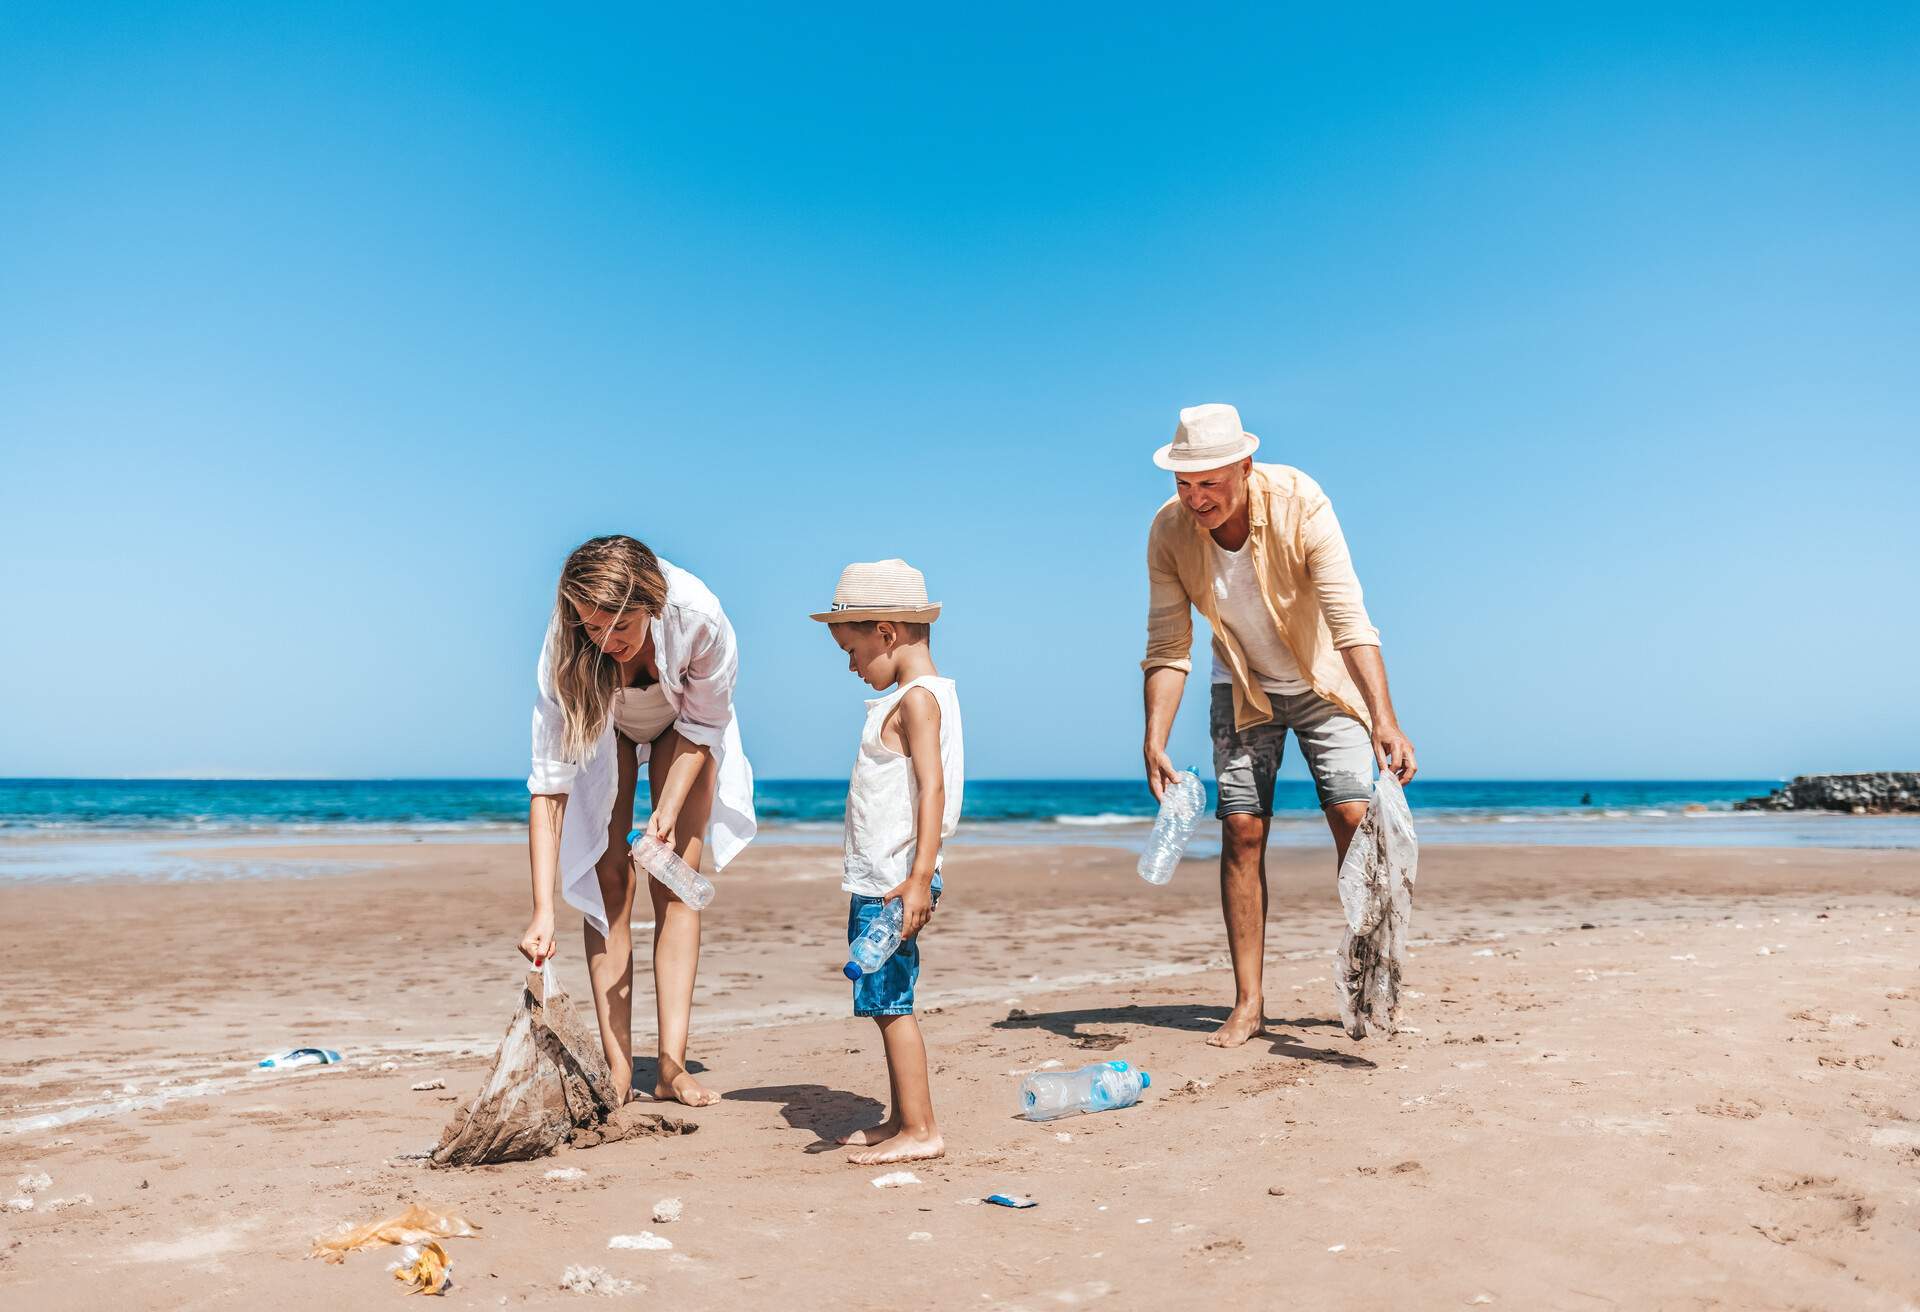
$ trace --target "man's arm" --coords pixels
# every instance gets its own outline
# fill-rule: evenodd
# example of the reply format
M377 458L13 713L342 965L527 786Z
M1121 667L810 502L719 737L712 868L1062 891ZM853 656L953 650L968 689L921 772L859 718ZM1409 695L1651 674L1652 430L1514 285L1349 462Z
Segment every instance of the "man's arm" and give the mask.
M1141 664L1144 674L1145 730L1143 753L1149 786L1157 800L1177 775L1165 751L1191 664L1192 630L1191 601L1165 546L1156 533L1150 533L1148 559L1150 591L1146 655Z
M1181 699L1187 675L1184 670L1163 666L1147 670L1144 682L1145 734L1143 753L1148 783L1156 799L1162 799L1165 790L1176 778L1177 772L1166 752L1166 746Z
M1402 784L1411 781L1417 770L1413 746L1399 727L1393 706L1381 650L1376 644L1343 648L1341 654L1347 669L1360 688L1372 721L1372 738L1377 761L1384 772L1390 769Z

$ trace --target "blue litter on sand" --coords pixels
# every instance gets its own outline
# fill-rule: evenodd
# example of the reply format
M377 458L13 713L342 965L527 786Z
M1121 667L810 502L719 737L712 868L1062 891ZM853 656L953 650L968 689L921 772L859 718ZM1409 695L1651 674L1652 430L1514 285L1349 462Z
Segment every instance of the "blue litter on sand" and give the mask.
M263 1059L257 1064L258 1068L289 1069L317 1065L337 1064L343 1059L337 1051L318 1048L296 1048L273 1054Z
M990 1204L1017 1209L1030 1208L1037 1205L1037 1200L1027 1196L1017 1195L995 1194L986 1197L984 1201Z

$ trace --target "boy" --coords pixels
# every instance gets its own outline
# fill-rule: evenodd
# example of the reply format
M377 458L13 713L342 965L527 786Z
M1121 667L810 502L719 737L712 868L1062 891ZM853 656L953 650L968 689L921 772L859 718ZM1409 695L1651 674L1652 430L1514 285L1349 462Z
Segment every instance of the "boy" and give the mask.
M849 565L841 575L831 610L811 616L826 623L855 675L884 695L867 701L867 715L852 775L846 809L843 889L851 895L848 943L860 936L890 901L903 903L902 945L884 965L853 984L854 1013L877 1021L888 1064L891 1108L884 1122L839 1138L855 1164L868 1165L937 1158L945 1151L932 1109L925 1045L912 1008L920 958L916 934L928 923L940 898L940 845L957 827L963 787L962 730L954 682L940 676L930 654L930 628L942 608L928 601L923 575L900 559Z

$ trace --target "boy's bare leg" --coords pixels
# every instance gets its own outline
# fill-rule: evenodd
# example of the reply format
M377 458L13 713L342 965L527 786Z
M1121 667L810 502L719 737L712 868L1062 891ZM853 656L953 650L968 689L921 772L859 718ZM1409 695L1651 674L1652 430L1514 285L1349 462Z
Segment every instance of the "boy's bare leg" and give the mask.
M617 1106L630 1098L632 1077L631 1036L632 945L630 923L635 890L635 873L626 851L625 834L630 826L637 771L632 742L618 736L619 768L616 795L610 819L608 845L595 869L610 932L603 936L589 920L583 924L585 950L596 1015L609 1067Z
M901 1103L901 1088L892 1061L888 1060L889 1099L886 1115L875 1125L854 1130L835 1139L839 1145L857 1147L876 1146L893 1138L900 1131L899 1110ZM877 1022L887 1018L875 1017ZM884 1027L882 1027L883 1046L884 1042Z
M1268 907L1268 893L1264 863L1270 818L1251 814L1231 814L1222 820L1221 890L1223 910L1235 979L1236 997L1231 1013L1207 1043L1222 1047L1238 1047L1264 1028L1263 974L1265 925Z
M894 1106L889 1120L896 1125L893 1136L849 1155L849 1161L861 1165L875 1165L937 1158L944 1154L944 1144L934 1120L924 1041L915 1016L909 1015L876 1017L885 1047Z
M671 1099L696 1108L717 1103L720 1095L700 1084L686 1069L691 1007L697 972L701 935L701 913L685 904L657 881L646 877L654 914L653 968L655 984L659 1066L654 1093L656 1099ZM689 866L699 871L703 859L704 840L715 789L715 768L710 761L684 802L675 825L676 851ZM650 759L651 785L656 791L663 786L672 758L686 746L678 734L671 729L654 742Z

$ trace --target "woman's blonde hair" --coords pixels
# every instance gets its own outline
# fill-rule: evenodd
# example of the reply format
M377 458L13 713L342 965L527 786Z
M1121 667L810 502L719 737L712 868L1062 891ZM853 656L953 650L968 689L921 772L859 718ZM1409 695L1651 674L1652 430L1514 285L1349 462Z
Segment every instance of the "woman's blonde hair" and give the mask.
M667 582L655 554L639 540L620 534L593 538L575 549L565 561L557 588L553 625L555 633L551 671L555 693L564 715L563 757L575 763L585 763L603 731L621 680L617 662L603 653L576 607L620 617L637 610L656 616L666 602Z

